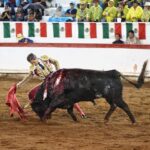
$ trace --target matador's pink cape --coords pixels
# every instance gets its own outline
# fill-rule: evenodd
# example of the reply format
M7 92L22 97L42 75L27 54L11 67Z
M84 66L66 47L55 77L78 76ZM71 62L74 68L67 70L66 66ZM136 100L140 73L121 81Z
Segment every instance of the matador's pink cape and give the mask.
M26 117L25 113L18 100L16 96L16 92L17 88L16 89L16 84L14 84L9 90L7 95L6 98L6 106L7 104L10 108L10 116L12 117L15 115L13 114L18 114L21 120L26 119Z

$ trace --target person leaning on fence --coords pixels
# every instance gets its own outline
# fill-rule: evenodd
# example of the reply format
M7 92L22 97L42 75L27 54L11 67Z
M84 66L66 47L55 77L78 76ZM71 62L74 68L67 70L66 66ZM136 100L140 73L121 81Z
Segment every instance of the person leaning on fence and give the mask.
M128 37L126 43L127 44L141 44L140 40L136 37L134 31L132 30L131 29L128 33Z
M115 41L111 44L124 44L124 43L121 39L121 35L119 34L115 34Z
M86 6L86 3L85 2L81 2L80 5L81 6L77 9L76 20L79 22L89 21L89 10Z
M26 38L20 33L18 34L17 35L18 43L33 43L33 40L29 39L30 38Z
M37 58L35 54L31 53L27 56L27 60L31 65L29 69L30 69L29 74L24 78L23 79L23 80L18 83L17 84L17 88L21 87L22 86L28 81L32 79L32 77L36 76L37 77L43 81L45 80L48 75L52 73L56 70L60 69L59 62L57 60L50 58L46 55L44 55L39 58ZM35 98L36 94L38 91L41 84L38 85L31 90L28 95L29 100L30 102L24 107L28 107L28 105L34 101L34 96ZM74 104L74 109L75 107L80 114L82 118L86 118L86 116L80 107L78 103ZM54 67L55 69L55 70L53 69Z
M99 4L99 0L93 0L93 4L94 2L93 6L90 7L89 11L90 17L90 21L94 22L98 22L101 21L102 15L102 9L100 5Z
M126 20L130 22L136 22L141 21L142 16L143 14L143 10L141 6L139 6L139 4L137 0L134 0L133 3L133 5L129 10L126 17Z
M109 0L108 3L108 8L107 6L103 12L103 16L105 20L105 21L109 22L113 22L116 18L117 14L117 10L115 6L114 5L114 1L113 0Z

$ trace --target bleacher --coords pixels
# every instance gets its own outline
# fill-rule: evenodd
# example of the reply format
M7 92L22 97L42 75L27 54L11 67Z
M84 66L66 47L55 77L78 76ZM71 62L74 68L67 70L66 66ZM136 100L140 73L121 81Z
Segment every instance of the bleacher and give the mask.
M150 30L149 26L150 26L149 22L121 22L118 18L118 22L111 22L101 21L95 22L91 21L87 22L79 22L77 21L73 22L72 17L65 16L61 17L54 17L55 12L58 7L62 6L64 13L70 7L69 5L71 1L69 0L63 1L65 0L54 0L50 3L46 1L47 7L44 9L42 19L39 21L17 21L13 20L5 22L6 21L1 20L0 25L1 29L0 34L0 41L5 43L9 42L17 42L17 34L22 34L26 37L30 38L35 42L39 43L56 42L65 43L67 42L72 43L75 41L78 43L108 43L106 44L112 43L113 40L115 40L115 34L119 34L121 35L123 40L126 41L127 37L128 31L133 30L135 33L136 37L140 39L142 44L149 44L150 36L149 34ZM2 14L4 10L4 7L0 7L0 14ZM79 0L74 1L76 5L81 2ZM17 11L17 7L14 7L15 12ZM69 19L70 23L68 21Z

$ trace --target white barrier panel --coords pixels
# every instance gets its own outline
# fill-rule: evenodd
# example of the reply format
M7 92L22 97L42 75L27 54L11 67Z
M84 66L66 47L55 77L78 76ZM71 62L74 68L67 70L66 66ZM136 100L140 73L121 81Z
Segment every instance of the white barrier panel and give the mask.
M109 48L64 48L42 47L13 47L15 48L7 47L1 47L0 50L0 72L17 72L19 73L28 71L29 65L29 64L26 60L27 55L30 53L34 53L39 57L42 55L46 54L53 58L58 60L61 64L61 68L83 68L88 69L105 70L116 69L122 72L122 73L131 74L137 74L140 72L142 65L145 60L150 58L150 51L142 49L138 50L134 49L123 49L117 48L119 49Z

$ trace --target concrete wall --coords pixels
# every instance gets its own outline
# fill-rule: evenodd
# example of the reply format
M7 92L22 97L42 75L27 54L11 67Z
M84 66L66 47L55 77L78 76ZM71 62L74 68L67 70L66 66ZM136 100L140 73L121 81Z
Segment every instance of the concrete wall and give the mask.
M145 60L150 58L150 50L144 49L139 49L115 48L70 48L44 47L0 47L0 72L3 73L21 73L28 72L29 64L26 60L26 56L30 53L34 53L39 57L44 54L46 54L55 59L59 60L60 64L61 64L61 68L83 68L88 69L105 70L116 69L127 75L138 75L142 66L142 65ZM148 72L150 70L149 66L148 68Z

